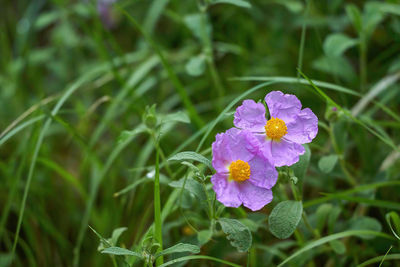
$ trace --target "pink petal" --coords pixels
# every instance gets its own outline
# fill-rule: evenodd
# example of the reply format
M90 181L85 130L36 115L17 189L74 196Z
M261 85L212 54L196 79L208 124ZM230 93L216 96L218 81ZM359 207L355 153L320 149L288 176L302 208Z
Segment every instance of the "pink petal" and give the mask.
M264 132L264 127L266 123L265 112L265 106L261 103L257 103L252 100L244 100L241 106L237 107L234 117L234 125L239 128L249 130L253 132Z
M273 198L272 191L269 189L258 187L247 181L244 182L238 185L240 189L240 198L243 203L244 206L252 210L253 211L259 210L272 201Z
M225 175L217 173L212 176L211 181L213 185L213 190L215 191L217 200L223 204L228 207L238 207L243 203L240 199L240 193L239 188L237 183L233 181L228 181L228 175Z
M302 144L311 142L314 139L318 132L318 119L314 113L308 108L305 108L298 113L296 120L292 122L287 124L288 133L284 137L284 138L297 143Z
M271 117L278 118L282 120L287 124L295 120L296 116L300 111L302 106L300 100L296 96L289 94L284 94L279 91L272 91L266 95L265 100L267 104L269 111Z
M249 181L254 185L263 188L270 189L274 186L276 182L278 177L278 173L272 163L261 153L259 153L250 161L249 161L251 173Z
M288 166L292 165L297 162L298 162L299 158L299 156L305 153L305 150L303 146L297 143L292 142L284 139L280 139L282 140L278 142L275 141L271 141L271 150L272 162L273 160L275 166L279 167L287 165Z

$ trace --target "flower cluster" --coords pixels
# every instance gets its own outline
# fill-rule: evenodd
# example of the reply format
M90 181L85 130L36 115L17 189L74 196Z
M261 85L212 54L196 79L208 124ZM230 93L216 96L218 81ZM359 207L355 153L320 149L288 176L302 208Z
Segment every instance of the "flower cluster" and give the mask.
M237 108L234 117L234 127L216 136L216 140L212 145L213 156L212 163L216 171L211 180L217 199L227 207L238 207L242 204L253 211L260 209L272 201L272 187L276 184L278 173L274 167L289 166L297 162L305 150L302 144L311 142L318 133L318 120L314 113L308 108L302 109L301 103L296 96L276 91L266 94L265 101L269 111L270 118L266 119L266 111L263 103L257 103L252 100L244 100L241 106Z

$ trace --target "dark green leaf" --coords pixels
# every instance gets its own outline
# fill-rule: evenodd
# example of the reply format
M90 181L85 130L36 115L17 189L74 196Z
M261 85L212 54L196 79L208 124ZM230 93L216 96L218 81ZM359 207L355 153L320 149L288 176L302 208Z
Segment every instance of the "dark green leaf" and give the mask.
M339 57L331 57L323 56L313 61L312 65L315 69L332 75L336 75L348 81L353 81L356 77L355 71L354 71L353 67L346 58L338 56Z
M170 161L184 161L193 160L204 164L212 170L213 170L213 168L210 160L199 154L195 152L189 151L185 151L187 152L181 152L173 156L168 159Z
M173 113L165 115L166 116L161 116L161 123L178 122L186 123L190 123L190 119L186 112L180 111Z
M191 14L184 17L184 21L187 27L192 31L193 35L203 42L203 44L206 40L205 39L206 37L211 35L212 29L211 25L209 24L208 19L204 14L196 13L195 14ZM207 20L206 21L206 34L204 34L203 19ZM205 17L202 16L204 15Z
M330 173L333 169L337 162L338 158L338 156L336 155L329 155L321 158L318 163L318 166L321 171L325 173Z
M272 234L278 238L283 239L287 238L293 234L296 229L301 218L303 209L302 206L302 202L298 201L294 201L288 200L289 201L284 201L275 206L271 213L269 217L269 227Z
M106 248L100 252L102 253L116 255L134 256L137 257L142 258L142 255L139 253L132 251L129 250L124 248L116 247L108 247L110 248Z
M244 8L251 8L251 4L249 2L241 0L215 0L210 3L215 4L229 4Z
M318 207L317 211L316 212L316 219L317 223L316 227L318 230L318 231L322 232L323 229L330 213L331 213L333 207L331 204L327 204L325 203Z
M358 43L358 40L356 39L351 38L341 33L330 34L325 40L323 46L325 54L329 57L335 57L340 56L348 49L354 46Z
M141 124L133 130L129 131L122 131L122 132L118 138L118 144L122 144L123 143L130 138L146 131L147 129L147 127L145 125Z
M170 186L173 187L178 188L182 188L184 184L185 185L185 189L196 196L201 201L206 201L207 199L206 193L205 193L203 188L201 184L195 180L194 180L190 178L186 179L186 183L183 181L185 180L183 177L183 179L169 183Z
M252 236L250 231L247 227L237 220L233 219L224 218L220 218L218 221L220 224L222 228L223 232L227 234L227 239L231 241L230 242L232 246L236 247L239 252L243 252L248 251L251 246L252 242Z
M197 233L197 238L201 247L203 245L205 244L211 239L212 235L212 231L208 230L202 230Z
M379 232L383 229L379 221L374 218L365 216L361 216L363 217L358 217L353 219L351 223L350 229L357 230L369 230L377 232ZM375 236L365 235L359 235L360 238L365 239L373 239L374 237Z
M346 251L346 246L339 240L332 240L328 243L335 252L336 253L340 255L344 254Z
M392 212L387 213L385 217L388 224L394 236L399 240L400 240L400 219L399 215L395 212L392 211ZM393 225L392 223L393 221Z
M350 20L357 31L359 34L362 30L362 19L360 10L354 4L350 4L346 6L346 12Z
M155 256L155 258L157 258L163 255L167 255L168 254L186 252L195 253L195 254L200 252L200 248L199 247L195 245L182 243L179 243L169 248L162 250L164 251L158 252Z
M123 232L127 230L127 227L123 227L119 228L116 228L112 233L111 239L109 240L112 245L115 246L117 243L119 238Z
M202 55L198 55L200 56L192 57L185 66L186 71L189 75L194 76L199 76L203 74L205 70L206 65L205 64L205 57Z

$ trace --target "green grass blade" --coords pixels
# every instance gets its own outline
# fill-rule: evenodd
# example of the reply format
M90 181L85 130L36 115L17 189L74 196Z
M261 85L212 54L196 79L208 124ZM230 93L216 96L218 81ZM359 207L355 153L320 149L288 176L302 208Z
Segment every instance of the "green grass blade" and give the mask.
M346 231L330 235L311 242L307 244L302 248L298 250L278 265L278 267L282 266L297 257L310 250L314 248L322 245L334 240L340 239L346 237L364 235L371 235L377 237L381 237L386 239L393 240L394 238L384 233L374 231L366 230L352 230L350 231Z
M195 255L191 256L187 256L183 257L173 260L167 262L160 266L161 267L169 266L176 263L184 261L194 260L198 260L201 259L213 261L225 264L226 265L235 267L239 267L242 265L239 265L223 260L213 257L209 256L199 255Z
M375 189L382 187L396 186L400 186L400 181L388 181L386 182L381 182L370 184L362 185L348 190L333 194L326 194L327 196L320 198L314 199L303 203L303 207L306 208L323 203L327 201L340 198L341 196L345 196L353 194L359 192Z
M187 94L186 90L175 73L163 54L161 50L156 43L152 39L144 30L141 26L132 16L119 6L117 6L119 9L137 29L144 37L146 40L154 50L160 59L171 81L174 85L185 107L188 111L191 120L195 123L198 128L200 128L205 125L202 119L201 119L191 101Z
M358 265L357 266L357 267L361 267L368 266L372 264L380 262L384 260L400 260L400 254L390 254L392 255L388 255L378 256L376 257L368 260Z

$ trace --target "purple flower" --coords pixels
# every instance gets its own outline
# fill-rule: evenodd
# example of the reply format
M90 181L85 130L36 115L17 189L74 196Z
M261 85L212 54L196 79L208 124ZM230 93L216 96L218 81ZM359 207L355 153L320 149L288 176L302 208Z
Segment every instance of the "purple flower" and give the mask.
M216 141L212 144L213 156L212 163L216 173L212 176L211 181L218 200L228 207L238 207L242 204L246 207L254 211L260 209L270 202L273 198L271 189L275 184L277 180L278 174L274 167L259 149L260 143L250 131L232 128L227 131L216 136Z
M271 118L267 121L265 115L266 111L264 105L251 100L244 100L241 106L237 108L234 118L234 125L238 128L251 131L261 143L261 150L266 158L270 159L274 165L278 167L286 165L290 166L299 160L299 156L303 154L305 150L302 144L311 142L317 134L318 130L318 119L312 111L308 108L303 109L300 101L296 96L289 94L284 94L279 91L272 91L266 95L265 100L268 107Z
M112 13L112 4L116 2L118 0L97 0L97 10L100 16L100 18L102 22L108 29L112 28L115 24L115 19Z

